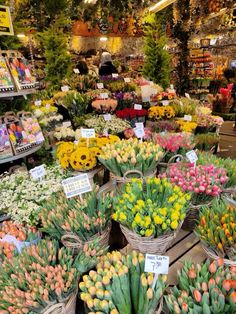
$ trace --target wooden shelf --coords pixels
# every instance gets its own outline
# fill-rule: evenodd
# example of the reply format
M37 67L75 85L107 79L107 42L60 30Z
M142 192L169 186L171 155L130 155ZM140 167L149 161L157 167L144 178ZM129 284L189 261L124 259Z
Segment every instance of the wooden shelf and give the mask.
M15 97L24 96L32 94L36 92L36 89L23 89L23 90L16 92L12 91L14 92L0 92L0 98L10 98Z

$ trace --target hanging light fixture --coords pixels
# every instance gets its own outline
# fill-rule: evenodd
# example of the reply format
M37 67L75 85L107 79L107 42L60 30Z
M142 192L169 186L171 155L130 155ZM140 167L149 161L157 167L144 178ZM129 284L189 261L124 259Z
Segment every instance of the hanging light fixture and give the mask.
M158 2L154 5L149 8L149 11L153 13L154 13L158 12L162 10L168 6L174 3L175 2L177 1L175 0L162 0Z

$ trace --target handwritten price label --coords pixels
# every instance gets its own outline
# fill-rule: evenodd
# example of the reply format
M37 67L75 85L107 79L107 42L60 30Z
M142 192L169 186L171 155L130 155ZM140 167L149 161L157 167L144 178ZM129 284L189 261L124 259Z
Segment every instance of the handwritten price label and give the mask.
M100 96L101 99L108 99L108 93L101 93Z
M38 180L42 180L45 175L46 175L46 171L44 165L42 165L37 167L36 167L32 169L29 171L31 176L33 180L38 181Z
M148 272L158 274L168 274L169 270L169 257L167 256L161 256L149 254L146 254L145 261L145 272Z
M82 138L95 138L95 130L93 129L81 129L81 132Z
M64 192L67 198L70 198L92 191L92 188L87 174L84 174L80 175L66 179L62 181L62 185L64 190Z
M118 74L117 73L113 73L112 76L114 78L118 78Z
M35 106L41 106L41 102L42 104L41 100L37 100L36 102L35 100Z
M186 152L186 156L191 163L196 163L198 159L198 157L195 151L193 149L191 152L190 150L187 154Z
M99 89L103 89L104 88L104 84L102 83L97 83L97 88Z
M107 121L111 121L112 119L111 114L105 114L104 116L104 120Z
M69 90L69 86L62 86L61 88L62 92L68 92Z
M62 123L63 127L67 128L70 127L71 127L72 123L71 125L71 121L65 121L64 123L63 121L63 125Z
M80 73L79 69L76 68L73 70L75 74L79 74Z
M142 110L142 105L136 104L134 106L135 111L136 110Z
M192 116L190 115L184 115L184 120L187 121L191 122L192 120Z
M189 99L191 99L190 95L187 93L185 93L185 97Z
M142 123L135 123L136 127L135 129L134 127L134 131L137 138L143 139L145 135L144 126L144 124Z
M165 101L162 101L163 106L168 106L169 105L169 101L167 100L163 100Z
M129 78L124 78L124 80L126 83L130 83L131 81L131 79Z

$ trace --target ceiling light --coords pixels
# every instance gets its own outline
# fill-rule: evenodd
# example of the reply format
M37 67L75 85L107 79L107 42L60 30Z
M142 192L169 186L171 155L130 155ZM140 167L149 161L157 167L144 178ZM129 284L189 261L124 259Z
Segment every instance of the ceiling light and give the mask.
M175 0L162 0L160 1L151 7L149 9L150 12L154 13L158 12L162 10L168 6L174 3L175 2L177 1Z

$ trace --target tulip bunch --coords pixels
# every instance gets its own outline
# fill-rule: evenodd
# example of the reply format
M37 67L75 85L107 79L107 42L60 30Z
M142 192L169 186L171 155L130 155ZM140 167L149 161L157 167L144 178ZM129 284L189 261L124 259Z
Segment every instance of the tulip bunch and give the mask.
M188 205L188 200L190 199L190 195L183 193L179 187L168 182L167 179L153 178L148 178L145 187L141 180L133 179L131 183L126 184L122 189L122 193L117 195L114 199L113 206L115 212L113 215L113 219L128 227L129 229L142 236L151 237L149 236L157 237L177 229L180 224L184 219L186 214L186 209Z
M116 115L118 118L130 120L135 119L133 118L143 117L147 116L148 112L148 111L144 109L138 110L130 108L124 108L126 109L116 111Z
M109 195L97 197L97 191L95 190L90 193L85 194L82 199L77 198L70 199L66 199L63 194L57 194L52 197L46 202L43 205L40 215L42 230L53 238L60 240L63 235L71 233L79 237L82 242L87 241L93 236L105 230L111 220L111 198Z
M185 132L191 133L194 132L197 127L197 123L193 122L186 121L182 120L177 120L177 122L179 126L180 131Z
M172 289L171 294L165 297L167 305L171 314L200 313L198 314L229 313L236 313L236 270L235 266L228 268L222 266L223 261L220 259L211 263L207 260L203 265L197 264L196 265L191 262L186 262L183 268L179 273L179 286Z
M194 164L188 163L176 163L169 166L166 172L159 176L169 178L171 182L181 187L184 191L191 192L192 196L191 200L194 205L200 204L211 201L213 197L219 196L222 190L223 186L227 183L228 179L226 172L223 168L217 168L212 165L207 165L203 166L201 165L194 167Z
M62 302L72 294L77 288L77 282L79 275L95 266L97 262L97 256L104 254L104 251L98 252L95 251L94 257L86 254L88 248L84 248L84 251L80 251L76 259L73 259L72 251L65 248L60 249L58 241L42 240L38 244L27 248L18 256L2 264L0 271L0 305L1 313L15 314L40 313L44 311L51 304Z
M117 176L122 177L127 171L132 170L140 170L145 176L148 172L152 172L156 169L158 161L162 158L163 154L160 146L153 143L141 142L137 139L131 139L127 140L123 140L119 141L114 144L109 144L103 147L102 148L102 152L98 160L110 171Z
M150 107L150 109L148 111L148 116L151 120L155 121L160 120L164 120L174 118L175 114L175 113L174 109L170 106L152 106L154 107Z
M211 129L213 128L223 126L221 125L225 122L224 121L221 117L217 116L210 115L202 113L197 115L197 122L198 126L202 127L206 127L207 129Z
M157 281L155 283L154 274L144 272L144 268L145 258L143 254L133 251L130 256L122 256L120 252L113 252L109 253L105 256L101 257L100 261L97 265L97 271L90 271L88 275L83 276L83 281L79 285L81 292L82 290L80 297L86 304L90 311L89 314L103 313L110 314L129 314L133 313L135 314L154 313L162 296L165 289L166 276L159 276Z
M196 231L201 240L206 246L211 248L216 251L218 256L228 256L231 260L236 260L236 232L235 234L236 226L236 207L230 206L226 202L219 200L215 200L212 205L211 210L207 206L203 207L200 213L199 222Z
M163 134L159 133L154 135L154 142L158 144L163 148L165 152L165 157L164 159L167 163L170 158L176 154L178 154L185 155L187 151L192 149L194 146L193 140L192 136L187 133L167 133Z

